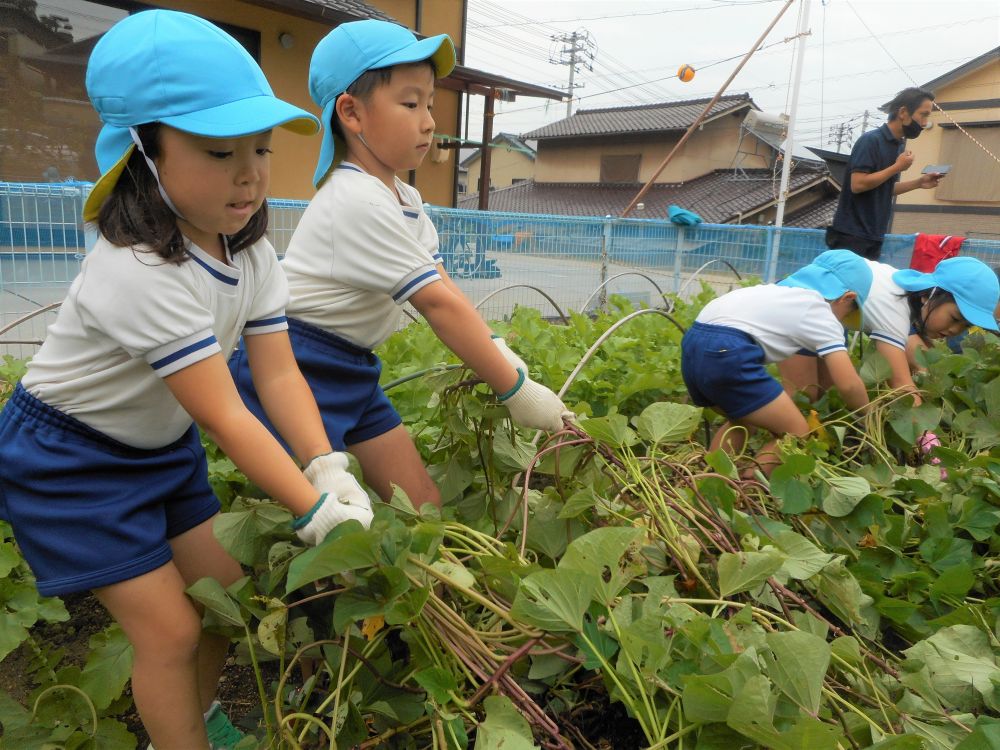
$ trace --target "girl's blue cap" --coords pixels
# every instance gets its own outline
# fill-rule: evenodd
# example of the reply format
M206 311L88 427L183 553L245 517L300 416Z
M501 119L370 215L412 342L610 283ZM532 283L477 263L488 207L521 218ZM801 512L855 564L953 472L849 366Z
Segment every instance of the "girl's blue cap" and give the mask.
M827 250L820 254L809 264L779 282L781 286L806 288L818 291L826 300L836 300L849 291L856 293L859 307L864 305L871 288L873 277L871 269L863 257L849 250Z
M341 24L326 35L315 48L310 62L309 89L311 97L322 109L322 122L326 124L320 155L313 180L314 186L319 184L334 163L335 147L334 134L330 126L337 96L341 94L366 71L429 60L433 62L436 78L448 76L455 67L456 55L452 40L446 35L438 35L419 40L411 31L397 24L376 20L364 20Z
M104 124L95 151L102 175L89 195L83 214L86 221L93 221L121 173L134 145L129 129L149 122L160 122L180 130L206 137L231 138L262 132L280 126L301 134L315 134L320 127L317 117L276 97L257 63L234 38L210 22L190 14L167 10L148 10L131 15L115 24L95 45L88 64L86 82L88 96Z
M901 270L894 273L891 279L905 291L920 291L939 288L952 294L963 317L971 324L987 330L998 330L999 326L995 317L995 311L1000 300L1000 283L995 272L985 263L973 257L955 257L941 261L931 273L925 273L910 269Z

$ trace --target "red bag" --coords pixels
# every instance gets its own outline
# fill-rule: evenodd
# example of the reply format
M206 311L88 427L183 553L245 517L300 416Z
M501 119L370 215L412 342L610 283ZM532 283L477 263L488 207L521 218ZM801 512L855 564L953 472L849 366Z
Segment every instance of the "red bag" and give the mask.
M932 272L940 261L957 256L965 238L948 235L931 235L919 233L915 237L914 248L910 263L910 268L926 273Z

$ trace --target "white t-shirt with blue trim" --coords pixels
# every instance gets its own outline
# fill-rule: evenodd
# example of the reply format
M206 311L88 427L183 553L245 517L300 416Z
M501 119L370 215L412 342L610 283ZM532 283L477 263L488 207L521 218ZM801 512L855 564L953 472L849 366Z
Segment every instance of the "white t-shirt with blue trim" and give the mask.
M401 305L420 289L441 279L436 265L441 262L437 232L423 209L419 191L396 178L395 185L399 198L383 182L351 163L343 162L331 173L303 214L281 263L288 279L290 296L287 314L370 350L376 347L397 329L402 315Z
M863 330L873 339L884 342L905 351L907 341L911 327L910 313L904 290L892 280L892 275L899 270L888 264L865 260L873 274L872 285L863 309L862 324Z
M165 446L181 437L193 421L161 379L219 352L228 359L241 336L286 330L287 285L271 244L264 238L222 263L194 245L188 247L189 260L179 265L167 262L153 253L114 246L102 237L85 259L40 350L30 363L21 384L27 391L50 406L127 445L147 449Z
M764 350L766 363L782 361L802 349L816 352L820 356L826 356L836 351L846 350L843 326L834 314L829 302L818 292L808 289L765 284L734 290L708 303L697 316L697 322L734 328L750 335Z

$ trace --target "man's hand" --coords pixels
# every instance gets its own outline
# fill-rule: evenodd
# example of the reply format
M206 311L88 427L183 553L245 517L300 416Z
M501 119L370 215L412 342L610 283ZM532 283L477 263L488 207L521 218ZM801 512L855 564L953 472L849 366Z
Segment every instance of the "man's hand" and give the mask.
M897 157L895 164L898 173L905 172L912 165L914 158L912 151L906 150Z
M921 173L919 180L919 188L926 189L935 188L945 176L943 173L935 173Z

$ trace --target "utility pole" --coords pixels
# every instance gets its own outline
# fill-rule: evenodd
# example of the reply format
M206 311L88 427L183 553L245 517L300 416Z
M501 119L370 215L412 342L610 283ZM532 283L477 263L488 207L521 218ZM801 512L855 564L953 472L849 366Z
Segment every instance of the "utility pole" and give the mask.
M842 144L846 143L849 147L851 145L853 133L852 132L853 129L848 122L843 122L836 125L830 126L829 133L828 143L836 143L837 153L840 153Z
M862 123L861 130L862 134L868 131L868 122L870 115L869 110L866 109L864 113Z
M569 80L566 88L568 95L566 114L567 118L572 115L572 106L574 91L579 88L583 88L582 84L576 83L577 66L580 65L593 72L592 62L596 54L596 46L587 30L581 29L568 34L556 35L551 37L554 43L564 45L559 49L550 53L550 63L569 66Z

